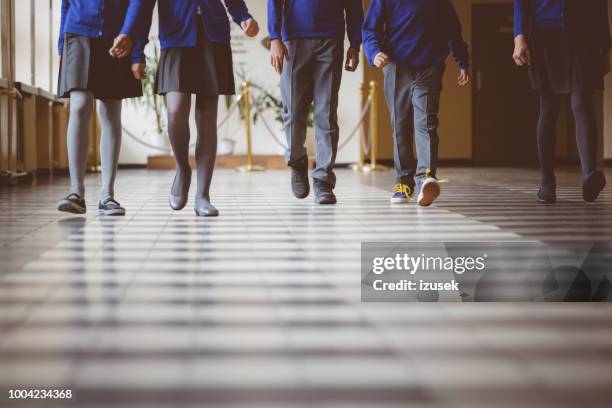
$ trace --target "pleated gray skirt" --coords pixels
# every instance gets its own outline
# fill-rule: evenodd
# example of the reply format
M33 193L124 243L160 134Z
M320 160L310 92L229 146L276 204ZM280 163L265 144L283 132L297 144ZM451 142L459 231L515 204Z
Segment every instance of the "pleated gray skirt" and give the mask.
M58 98L68 98L73 90L87 91L93 93L96 99L107 100L118 100L143 96L141 81L135 79L131 70L131 58L118 59L110 56L109 51L113 43L112 39L98 39L65 33L58 83Z
M198 24L198 41L196 47L176 47L162 50L158 67L154 90L157 94L164 95L170 92L177 92L208 96L235 95L235 83L233 69L232 51L230 46L218 43L213 43L209 41L201 20Z

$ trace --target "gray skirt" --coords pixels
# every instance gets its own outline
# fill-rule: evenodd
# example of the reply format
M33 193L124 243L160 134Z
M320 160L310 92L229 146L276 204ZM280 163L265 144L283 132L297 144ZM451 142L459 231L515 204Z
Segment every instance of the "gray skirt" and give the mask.
M198 39L196 47L175 47L162 50L158 67L154 90L157 94L164 95L170 92L177 92L208 96L235 95L235 84L233 70L232 51L230 46L223 44L210 42L204 30L203 23L199 21L198 28Z
M112 39L98 39L65 33L63 49L59 72L58 89L57 95L61 98L68 98L73 90L87 91L93 93L96 99L107 100L118 100L143 96L141 81L135 79L131 70L131 58L118 59L110 56L109 51L113 43Z

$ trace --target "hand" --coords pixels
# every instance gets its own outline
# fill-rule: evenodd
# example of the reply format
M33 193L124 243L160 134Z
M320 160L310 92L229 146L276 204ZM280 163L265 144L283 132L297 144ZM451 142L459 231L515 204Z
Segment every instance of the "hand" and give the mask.
M257 22L257 21L252 18L249 18L249 19L242 22L241 26L245 34L249 37L255 37L259 32L259 26Z
M517 66L531 65L531 57L529 48L527 42L525 35L520 35L515 38L515 47L514 51L513 58Z
M384 53L380 52L375 56L374 61L374 65L379 68L383 68L388 65L389 65L390 61L388 56Z
M124 58L128 56L131 52L133 44L132 39L128 36L124 34L121 34L114 39L113 47L112 47L109 52L112 57L119 58Z
M132 64L131 68L133 75L136 80L144 80L146 76L145 69L146 65L143 63L134 63L136 64Z
M470 81L470 76L469 72L465 69L461 69L460 72L460 74L458 78L458 84L461 86L466 86Z
M359 64L359 52L358 50L353 48L349 48L347 52L346 61L345 67L346 71L353 72L355 72Z
M280 39L276 39L271 42L271 64L279 75L281 74L283 70L284 60L289 60L289 56L287 48L284 44Z

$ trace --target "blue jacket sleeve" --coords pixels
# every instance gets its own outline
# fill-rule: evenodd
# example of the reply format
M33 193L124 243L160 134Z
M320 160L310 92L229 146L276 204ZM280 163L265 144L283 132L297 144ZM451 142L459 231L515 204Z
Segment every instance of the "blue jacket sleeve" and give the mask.
M364 14L361 0L344 0L345 4L345 8L347 25L347 33L351 48L358 50L361 48L362 40L361 27L364 21Z
M134 36L134 30L138 22L143 6L143 0L129 0L128 8L126 14L122 28L120 33L132 37Z
M145 48L149 41L149 35L152 23L153 11L157 0L141 0L141 5L133 30L133 36L134 44L131 56L132 62L134 64L145 63L146 59L144 52Z
M237 24L239 24L251 18L252 18L244 1L245 0L224 0L225 5L234 22Z
M364 21L362 28L363 45L366 56L370 64L374 67L374 59L379 52L382 52L383 48L385 23L387 18L386 13L385 0L373 0Z
M61 16L59 32L58 47L58 52L60 56L62 55L64 42L65 24L67 15L70 5L69 0L62 0L61 11Z
M268 28L270 39L273 40L280 39L282 35L281 31L282 31L283 2L283 0L268 0Z
M462 34L462 27L455 9L450 0L445 0L446 8L446 18L445 20L448 34L449 46L454 58L461 69L469 69L470 58L469 49L467 44L464 40Z
M526 31L528 23L529 0L514 0L514 35L515 37L522 34L527 34Z

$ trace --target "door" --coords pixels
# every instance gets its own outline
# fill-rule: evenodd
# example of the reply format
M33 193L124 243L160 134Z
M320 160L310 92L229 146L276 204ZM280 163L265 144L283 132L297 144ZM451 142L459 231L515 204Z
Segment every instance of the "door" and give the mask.
M472 5L472 40L474 80L473 85L474 118L473 159L475 164L484 165L537 165L537 151L536 130L538 110L538 101L537 94L531 90L526 69L517 67L512 60L513 46L513 5L509 4L482 4Z

